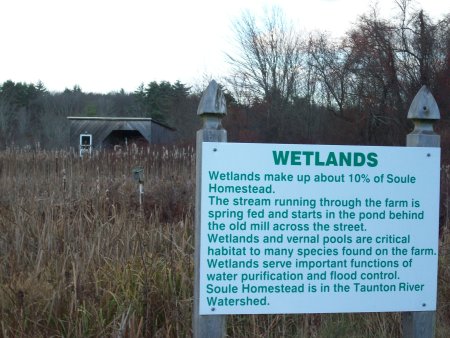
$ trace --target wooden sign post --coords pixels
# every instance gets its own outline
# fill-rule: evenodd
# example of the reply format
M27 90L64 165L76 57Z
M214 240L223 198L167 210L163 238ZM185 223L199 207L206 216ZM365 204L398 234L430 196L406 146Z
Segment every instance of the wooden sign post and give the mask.
M415 128L412 133L407 135L407 147L440 147L440 136L433 131L433 123L440 118L439 110L436 102L433 96L427 87L423 86L416 95L412 103L408 112L408 119L411 119L414 123ZM408 338L430 338L435 336L435 311L428 311L426 312L406 312L402 314L403 337Z
M195 266L194 277L194 295L193 318L193 336L196 338L217 338L225 336L225 316L220 315L212 316L205 316L199 314L200 265L201 225L200 221L201 209L201 193L202 161L202 142L227 142L227 131L222 127L221 120L226 114L226 103L224 95L217 83L213 80L209 84L203 94L198 108L197 115L201 116L203 120L203 127L197 132L196 145L196 197L195 220L195 245L194 262Z

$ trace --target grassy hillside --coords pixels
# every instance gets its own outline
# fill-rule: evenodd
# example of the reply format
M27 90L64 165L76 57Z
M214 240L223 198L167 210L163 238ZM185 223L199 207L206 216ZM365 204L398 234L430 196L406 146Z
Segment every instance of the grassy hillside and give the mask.
M0 337L191 337L191 320L193 265L193 228L195 173L195 155L193 149L157 148L135 153L100 153L90 158L81 159L68 152L38 152L11 150L0 152ZM370 314L231 316L227 320L229 337L401 337L400 314L396 313ZM437 335L445 338L450 333L450 291L448 220L443 211L441 230L440 284ZM137 183L132 179L132 169L137 166L144 167L144 206L139 206ZM443 170L443 197L447 199L448 170Z

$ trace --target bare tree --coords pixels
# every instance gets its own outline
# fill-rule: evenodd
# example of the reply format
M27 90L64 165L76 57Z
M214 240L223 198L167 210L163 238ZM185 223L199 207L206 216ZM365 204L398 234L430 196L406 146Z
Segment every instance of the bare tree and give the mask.
M393 38L396 27L389 22L378 17L376 10L369 14L362 16L356 26L348 35L346 42L351 51L349 55L352 72L354 77L353 86L350 90L357 100L357 106L365 122L365 138L367 143L379 143L398 144L402 139L400 135L404 135L406 123L404 111L406 109L401 91L401 84L398 71L398 59L395 53L395 42ZM392 132L387 134L382 131L389 127Z
M450 43L448 17L434 24L422 11L410 11L410 0L397 0L400 12L395 20L380 19L377 8L372 8L368 14L361 16L345 38L337 42L331 40L323 33L310 38L308 46L308 67L316 80L314 87L314 98L336 116L354 121L363 131L364 142L382 144L400 144L408 127L405 115L406 107L422 84L426 84L433 87L440 75L445 73ZM385 133L386 128L390 129L391 133Z
M409 91L409 96L414 95L421 86L425 84L432 87L436 81L436 77L445 69L445 60L448 56L448 51L450 43L449 32L450 34L450 17L448 14L438 21L434 23L426 14L423 10L416 10L412 8L410 0L395 0L399 10L397 20L395 34L395 50L399 63L399 69L400 75L407 86Z
M235 39L237 47L236 54L227 54L228 60L232 68L232 73L228 80L228 84L232 87L233 94L239 102L245 102L250 97L266 105L266 118L268 126L276 127L272 131L273 137L282 133L284 120L283 116L286 112L286 107L296 94L303 61L303 43L298 33L294 30L293 25L288 22L280 9L274 8L258 21L250 12L244 12L241 18L234 22Z
M348 98L349 83L351 80L351 75L349 66L348 51L338 44L330 40L326 34L322 33L315 36L311 36L308 43L308 73L311 73L310 77L315 79L315 86L318 90L313 92L317 101L326 106L328 110L338 117L342 118L346 118L346 109Z

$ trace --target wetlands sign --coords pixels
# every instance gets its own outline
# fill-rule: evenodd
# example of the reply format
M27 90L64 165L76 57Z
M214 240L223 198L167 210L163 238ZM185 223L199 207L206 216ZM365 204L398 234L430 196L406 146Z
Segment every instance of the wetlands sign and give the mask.
M203 143L202 152L201 191L200 315L230 314L311 313L407 311L431 311L436 309L437 277L440 148L336 146L224 143Z

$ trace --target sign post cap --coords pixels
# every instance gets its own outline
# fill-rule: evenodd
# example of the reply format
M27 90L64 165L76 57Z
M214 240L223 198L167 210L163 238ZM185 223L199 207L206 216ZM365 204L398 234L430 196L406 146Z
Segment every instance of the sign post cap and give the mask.
M218 83L214 80L212 80L204 91L199 104L197 112L197 115L209 114L226 115L227 111L225 97Z
M423 85L414 98L410 106L407 117L409 119L437 120L441 119L440 118L440 114L438 106L435 100L428 87Z

